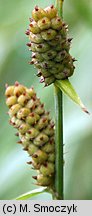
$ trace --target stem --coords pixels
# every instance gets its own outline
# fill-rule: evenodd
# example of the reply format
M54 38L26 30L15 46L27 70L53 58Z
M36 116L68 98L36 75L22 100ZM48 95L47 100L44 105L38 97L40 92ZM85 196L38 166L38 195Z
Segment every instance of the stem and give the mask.
M62 93L60 89L54 85L55 91L55 124L56 128L55 133L55 151L56 155L55 166L55 188L56 194L59 196L56 198L63 199L63 108L62 97Z
M55 95L55 125L56 129L55 130L55 152L56 156L55 163L55 192L56 196L53 196L53 199L62 200L63 200L63 105L62 98L63 96L61 91L54 83ZM56 0L56 6L58 10L58 14L61 18L62 16L62 10L63 4L63 0Z
M56 0L56 3L55 4L58 11L58 14L61 18L62 16L63 11L62 13L63 10L61 9L63 8L63 4L64 0Z

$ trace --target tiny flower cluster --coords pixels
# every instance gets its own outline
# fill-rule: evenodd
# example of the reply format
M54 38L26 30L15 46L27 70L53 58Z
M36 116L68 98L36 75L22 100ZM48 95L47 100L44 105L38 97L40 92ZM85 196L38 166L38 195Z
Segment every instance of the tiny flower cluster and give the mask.
M27 36L28 36L30 41L27 45L32 52L32 60L29 64L34 64L35 66L38 70L37 77L41 77L40 82L45 82L45 86L49 85L54 82L55 82L56 79L62 80L60 79L65 79L69 77L73 74L74 70L75 67L74 67L73 63L75 60L69 53L71 41L73 39L67 37L68 26L66 25L58 15L57 10L53 5L51 5L44 9L40 8L37 5L35 8L32 12L32 18L30 18L30 21L29 28L26 32Z
M27 163L30 164L38 171L38 175L37 176L33 176L33 178L37 180L37 184L43 186L52 186L54 182L55 167L54 162L55 164L55 151L54 130L54 122L50 119L49 112L46 112L44 108L44 104L41 103L39 98L37 98L36 94L33 88L28 89L28 88L22 85L17 82L16 81L14 86L6 86L5 97L6 95L6 103L9 108L10 124L14 126L18 131L19 132L15 134L21 139L17 142L23 145L23 149L27 151L31 157L33 159Z

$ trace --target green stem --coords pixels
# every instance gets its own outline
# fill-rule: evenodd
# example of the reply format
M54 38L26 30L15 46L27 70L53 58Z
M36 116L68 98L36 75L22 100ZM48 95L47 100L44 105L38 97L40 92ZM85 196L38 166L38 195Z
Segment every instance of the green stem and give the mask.
M63 105L62 98L63 96L61 91L54 83L55 95L55 157L56 155L55 164L55 196L53 196L53 199L62 200L63 200ZM58 14L61 18L62 16L62 10L63 4L63 0L56 0L56 5L58 12Z
M58 14L61 18L62 16L63 11L62 13L63 10L61 9L63 8L63 4L64 0L56 0L56 3L55 4L58 11Z
M63 108L62 97L62 93L60 89L54 85L55 91L55 154L56 158L55 163L55 190L57 195L57 199L63 199Z

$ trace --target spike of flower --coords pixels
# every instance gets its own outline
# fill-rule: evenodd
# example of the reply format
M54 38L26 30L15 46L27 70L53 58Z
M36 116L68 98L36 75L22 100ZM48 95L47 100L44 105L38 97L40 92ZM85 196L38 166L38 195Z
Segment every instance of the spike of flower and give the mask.
M37 150L35 154L33 154L33 156L32 160L36 162L37 163L42 164L46 161L48 160L48 156L47 153L43 152L45 151L39 150L38 151Z
M35 6L35 8L32 12L32 18L36 21L37 21L45 16L46 16L46 12L41 8L40 8L37 6Z
M50 162L45 163L47 164L41 165L40 170L41 174L43 174L45 176L49 176L53 175L54 171L54 164Z
M14 95L14 86L10 86L6 87L6 89L5 96L9 98L9 97Z
M38 24L38 27L42 30L50 29L49 28L51 24L50 21L47 17L43 17L45 18L40 19L37 24Z
M16 104L17 100L16 96L11 96L7 98L6 102L7 106L11 107L12 105Z
M32 164L32 161L30 161L28 162L26 163L30 165Z
M42 34L33 34L31 31L30 34L29 38L31 41L32 42L37 43L38 44L43 42L44 41L41 35Z
M57 13L57 9L53 6L55 5L50 5L52 6L48 6L48 7L44 9L46 13L47 17L49 17L51 19L55 17L56 17Z
M51 186L53 183L53 177L51 176L44 176L43 174L39 174L36 179L37 181L37 185L42 186Z
M13 127L17 129L19 131L16 134L19 138L18 144L22 144L23 148L23 150L28 152L28 153L30 157L31 155L32 159L28 164L32 165L34 169L38 170L38 174L36 177L32 177L37 181L37 185L47 186L52 187L54 182L54 176L55 170L54 172L55 154L54 132L54 124L51 119L49 114L50 113L45 111L44 104L42 104L39 98L37 98L36 94L33 88L28 89L28 88L16 82L14 86L9 86L7 87L5 92L6 98L6 103L9 108L10 123Z
M36 34L40 32L40 29L35 21L34 20L30 22L29 29L32 33ZM30 37L30 34L29 35Z
M71 41L72 39L67 37L68 27L58 15L58 10L52 5L44 9L40 8L37 5L35 8L32 12L32 19L30 19L29 30L27 34L29 38L30 42L30 43L26 44L31 48L28 49L32 51L32 60L29 64L34 64L37 69L38 69L38 73L37 76L40 77L41 75L40 83L41 83L45 82L45 86L47 86L55 82L56 79L60 80L65 79L73 75L75 67L73 65L75 60L71 56L69 52L70 48ZM39 72L40 69L40 74Z

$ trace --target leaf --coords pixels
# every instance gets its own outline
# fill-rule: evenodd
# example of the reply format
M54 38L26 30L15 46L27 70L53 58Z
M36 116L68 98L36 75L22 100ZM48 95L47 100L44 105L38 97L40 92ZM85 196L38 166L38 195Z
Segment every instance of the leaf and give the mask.
M81 107L82 110L88 114L90 114L82 102L80 98L76 92L74 88L68 79L64 79L66 80L57 80L55 81L55 85L64 93L74 102Z
M38 189L35 189L24 194L16 198L16 200L26 200L35 196L41 194L48 191L46 189L48 188L46 187L42 187Z

